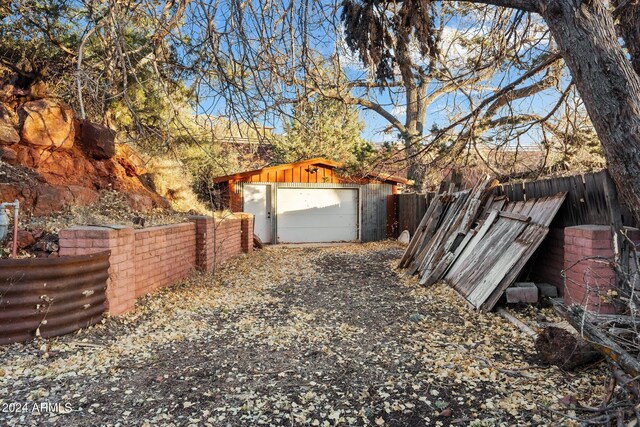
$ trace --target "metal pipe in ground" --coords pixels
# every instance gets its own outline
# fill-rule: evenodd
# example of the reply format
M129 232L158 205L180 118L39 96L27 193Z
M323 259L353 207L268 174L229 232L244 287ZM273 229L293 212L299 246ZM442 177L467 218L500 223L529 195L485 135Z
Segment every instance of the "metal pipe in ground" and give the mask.
M18 227L19 205L19 200L16 199L13 204L14 208L14 233L12 245L12 255L13 259L17 259L17 243Z
M19 206L19 200L16 199L13 203L0 203L0 240L4 240L6 236L7 232L8 224L8 219L6 215L5 209L11 205L14 209L14 225L13 229L12 252L12 258L15 259L17 258L17 242L18 228Z

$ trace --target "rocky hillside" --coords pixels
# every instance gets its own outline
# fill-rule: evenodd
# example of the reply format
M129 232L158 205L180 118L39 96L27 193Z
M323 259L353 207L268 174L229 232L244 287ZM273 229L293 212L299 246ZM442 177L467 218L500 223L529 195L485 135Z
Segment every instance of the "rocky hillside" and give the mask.
M145 211L157 207L168 207L167 201L156 193L139 156L128 146L115 143L115 131L84 120L75 119L71 108L56 99L33 96L30 90L24 90L6 84L0 90L0 201L11 201L19 199L25 210L35 216L44 216L63 209L66 204L88 205L96 201L100 190L115 190L124 194L132 208L138 211Z

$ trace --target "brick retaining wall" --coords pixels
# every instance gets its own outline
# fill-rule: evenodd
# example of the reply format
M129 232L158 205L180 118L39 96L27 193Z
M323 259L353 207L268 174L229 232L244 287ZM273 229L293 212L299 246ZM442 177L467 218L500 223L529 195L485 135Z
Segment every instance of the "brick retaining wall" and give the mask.
M135 297L137 298L162 287L168 286L178 282L187 276L196 265L196 239L194 223L185 223L149 228L135 231L135 245L134 249L135 257Z
M616 309L611 303L608 293L616 288L616 275L609 262L614 259L611 230L608 225L581 225L572 227L551 229L549 234L541 247L537 258L532 266L530 276L533 281L550 283L556 286L563 297L566 304L580 304L588 310L604 314L616 313ZM628 228L628 236L640 249L640 230ZM566 278L561 273L564 269Z
M190 217L191 222L135 230L129 227L119 226L78 226L60 231L60 256L81 255L111 250L109 276L107 287L108 312L112 315L122 314L134 307L136 299L159 288L172 285L182 280L195 268L209 273L218 265L242 253L251 252L253 239L253 216L249 214L235 214L222 219L202 216Z
M614 254L611 230L609 226L603 225L583 225L565 228L565 267L566 277L564 299L566 304L581 304L588 310L604 314L612 314L616 312L616 308L610 301L609 292L616 289L616 275L608 260L614 260ZM629 229L628 236L636 244L640 244L640 230L634 229Z
M228 217L221 221L217 221L215 225L215 242L214 259L215 265L226 261L234 256L236 251L240 251L242 247L241 240L241 219L238 217Z

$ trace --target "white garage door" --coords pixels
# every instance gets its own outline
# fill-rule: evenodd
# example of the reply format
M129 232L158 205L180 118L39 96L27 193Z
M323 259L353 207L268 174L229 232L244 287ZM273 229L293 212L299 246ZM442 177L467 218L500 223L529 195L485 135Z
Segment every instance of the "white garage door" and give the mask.
M358 239L358 193L356 189L325 188L321 189L293 188L278 188L277 193L277 230L278 242L287 243L353 241Z

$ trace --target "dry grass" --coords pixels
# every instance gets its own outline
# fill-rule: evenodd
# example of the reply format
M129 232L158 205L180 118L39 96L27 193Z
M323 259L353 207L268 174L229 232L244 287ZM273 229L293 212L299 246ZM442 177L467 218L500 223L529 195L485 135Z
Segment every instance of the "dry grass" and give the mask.
M128 204L123 194L112 190L101 190L98 201L89 206L68 205L64 211L43 217L22 218L21 227L30 230L41 229L47 232L56 234L62 229L77 225L95 225L116 224L140 228L140 225L134 224L133 219L142 216L145 220L145 226L162 225L188 221L187 214L165 209L156 209L142 214L135 211Z
M193 212L205 215L213 215L212 211L199 200L196 194L193 190L193 179L187 167L180 160L165 158L152 158L146 165L148 172L152 174L156 192L169 201L173 209L178 212Z

